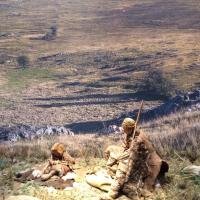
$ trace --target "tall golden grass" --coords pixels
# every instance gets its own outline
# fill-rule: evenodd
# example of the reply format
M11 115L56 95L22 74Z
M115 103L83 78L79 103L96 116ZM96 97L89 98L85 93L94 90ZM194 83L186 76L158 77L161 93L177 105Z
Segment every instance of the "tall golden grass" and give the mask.
M79 157L86 158L90 157L99 158L103 158L103 152L106 147L111 144L114 144L115 140L112 136L98 136L94 134L84 134L86 135L80 134L82 135L69 136L65 136L53 137L40 140L31 141L22 141L14 143L0 144L0 158L5 159L5 158L11 161L11 162L15 162L17 160L24 160L32 162L39 162L44 160L50 157L50 149L52 145L56 142L60 142L64 144L65 145L68 152L74 157Z
M148 123L144 124L143 128L147 133L154 144L156 148L162 155L169 156L180 154L182 156L187 157L192 160L196 160L200 155L200 118L200 111L194 112L180 112L172 114Z
M196 160L200 155L200 133L200 112L178 112L170 115L153 121L141 124L141 127L148 136L153 143L155 147L160 154L165 157L176 155L187 157L192 160ZM121 135L100 135L95 133L93 134L83 134L72 136L61 136L32 141L22 141L11 144L0 144L0 158L7 158L11 160L18 159L23 159L31 161L39 161L47 159L50 155L50 147L56 142L62 142L66 147L70 154L75 157L89 157L102 158L104 149L110 145L116 144L116 145L120 144Z

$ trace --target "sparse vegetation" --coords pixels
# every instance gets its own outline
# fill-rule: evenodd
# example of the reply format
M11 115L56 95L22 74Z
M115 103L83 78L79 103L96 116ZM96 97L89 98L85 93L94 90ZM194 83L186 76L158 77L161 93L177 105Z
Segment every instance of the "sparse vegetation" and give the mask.
M156 69L152 69L148 70L144 78L144 80L141 84L141 86L140 90L146 94L144 95L148 95L155 98L162 98L164 99L169 98L175 94L175 87L171 80L167 77L166 76L162 70L154 68Z
M23 55L18 57L17 58L17 62L19 66L23 69L26 69L24 68L28 67L29 63L29 58L27 56Z
M8 164L9 164L7 159L0 159L0 171L6 168L7 166L8 168Z
M39 83L47 81L52 79L55 74L49 70L45 68L39 68L41 69L36 68L32 67L34 68L28 68L15 70L7 72L6 76L8 81L6 83L3 87L8 91L19 91L23 90L29 86ZM0 88L1 90L1 86Z

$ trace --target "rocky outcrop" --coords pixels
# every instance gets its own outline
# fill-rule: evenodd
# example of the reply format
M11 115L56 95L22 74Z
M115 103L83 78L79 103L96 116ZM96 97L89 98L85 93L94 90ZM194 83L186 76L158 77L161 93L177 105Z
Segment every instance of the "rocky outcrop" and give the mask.
M187 112L196 111L200 110L200 88L197 89L191 92L186 92L188 93L178 95L171 99L166 102L158 107L154 108L150 110L145 111L142 115L144 120L148 120L154 118L161 117L180 110L183 110Z
M2 141L6 141L15 142L19 140L26 140L39 139L48 136L55 136L66 135L70 135L74 136L74 134L71 130L66 128L63 126L52 126L40 127L21 125L17 125L19 126L6 126L0 127L0 142Z

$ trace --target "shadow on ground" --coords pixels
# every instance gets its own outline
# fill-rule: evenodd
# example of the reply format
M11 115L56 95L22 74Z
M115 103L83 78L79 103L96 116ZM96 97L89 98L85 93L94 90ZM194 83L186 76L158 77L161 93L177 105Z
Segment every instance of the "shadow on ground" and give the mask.
M157 1L135 5L134 6L122 9L117 9L110 11L104 11L97 13L97 15L103 17L95 21L105 29L105 27L110 30L115 30L116 27L132 28L136 27L153 28L162 28L195 29L200 29L200 22L199 20L200 16L199 7L194 5L195 1L186 1L186 4L184 1L172 0L162 1Z
M76 106L93 105L110 104L128 102L137 102L143 100L147 101L158 100L154 98L156 97L151 96L147 96L146 94L139 92L132 92L128 93L108 94L100 94L102 93L94 94L90 94L77 96L65 97L58 97L38 98L29 98L24 100L27 100L45 102L45 103L37 104L33 105L36 107L47 108L69 106ZM65 102L60 102L60 101L64 101ZM53 102L53 103L50 102L54 101Z

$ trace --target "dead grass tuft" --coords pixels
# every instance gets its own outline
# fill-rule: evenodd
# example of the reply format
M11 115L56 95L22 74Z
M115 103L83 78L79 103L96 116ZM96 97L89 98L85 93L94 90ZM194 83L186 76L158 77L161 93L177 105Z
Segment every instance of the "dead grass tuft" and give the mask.
M200 147L200 143L197 141L200 141L200 134L199 136L200 128L199 122L200 120L200 112L182 112L170 115L148 123L144 125L144 128L149 135L152 141L160 153L165 156L170 156L180 154L180 156L189 158L192 162L196 160L200 157L200 153L199 151Z

